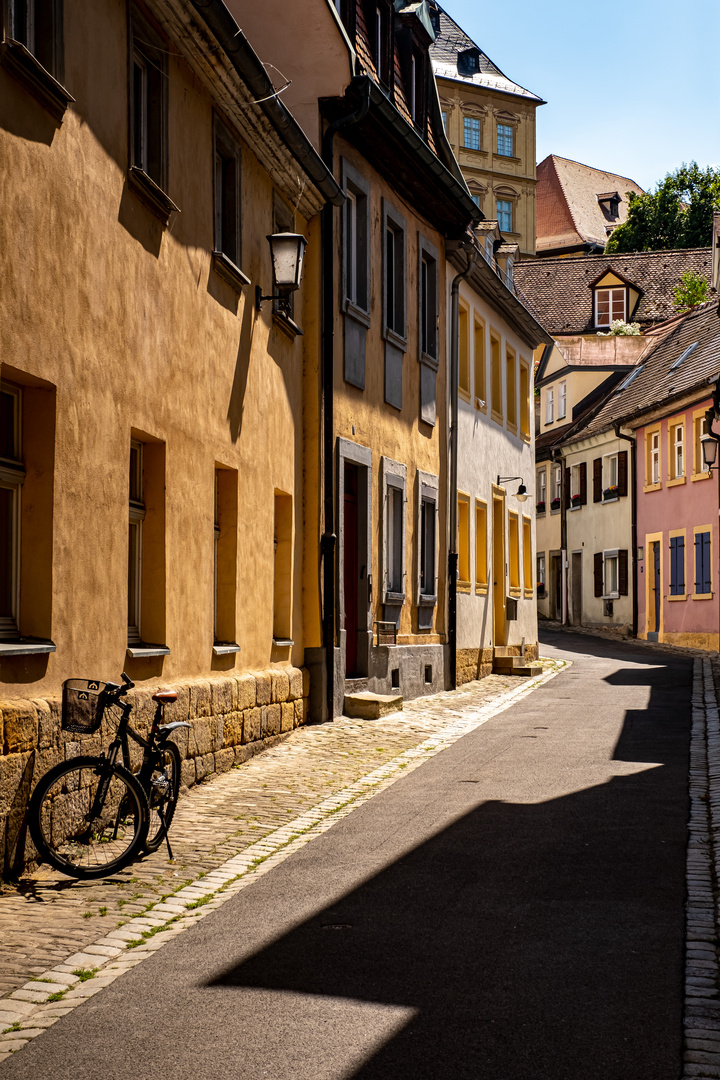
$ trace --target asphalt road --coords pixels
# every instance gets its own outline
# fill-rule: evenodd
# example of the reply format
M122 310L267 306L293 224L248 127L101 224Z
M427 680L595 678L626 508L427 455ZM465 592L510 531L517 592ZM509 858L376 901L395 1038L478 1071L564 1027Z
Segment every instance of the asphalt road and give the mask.
M574 666L377 796L61 1021L0 1067L7 1080L127 1080L239 1080L380 1080L673 1080L680 1075L688 752L692 661L593 638L548 634L544 653L569 656Z

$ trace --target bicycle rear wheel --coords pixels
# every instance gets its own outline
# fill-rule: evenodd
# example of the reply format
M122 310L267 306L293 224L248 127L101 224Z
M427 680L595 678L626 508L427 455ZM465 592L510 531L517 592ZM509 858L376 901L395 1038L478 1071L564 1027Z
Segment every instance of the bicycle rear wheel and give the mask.
M165 838L174 814L179 794L181 778L181 755L175 743L168 741L157 747L154 767L150 779L150 786L147 793L149 805L150 819L148 834L144 847L145 852L154 852L159 848Z
M122 869L142 851L148 829L149 815L147 799L141 786L132 774L119 764L111 766L105 758L77 757L53 767L40 781L33 792L28 809L28 827L41 858L62 872L76 878L87 879L108 876Z

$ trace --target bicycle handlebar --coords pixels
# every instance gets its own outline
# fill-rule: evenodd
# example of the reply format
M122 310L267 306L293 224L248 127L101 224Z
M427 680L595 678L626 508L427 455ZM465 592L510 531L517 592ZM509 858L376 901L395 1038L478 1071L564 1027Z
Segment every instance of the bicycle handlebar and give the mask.
M122 680L124 685L123 689L123 693L130 689L134 688L135 684L130 680L127 674L123 671L121 675Z

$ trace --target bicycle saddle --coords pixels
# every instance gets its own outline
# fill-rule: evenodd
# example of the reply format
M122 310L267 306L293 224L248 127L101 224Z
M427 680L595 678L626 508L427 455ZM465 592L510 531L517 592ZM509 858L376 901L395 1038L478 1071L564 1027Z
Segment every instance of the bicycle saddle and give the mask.
M177 693L173 691L159 691L152 696L152 700L160 704L167 704L175 702L177 699Z

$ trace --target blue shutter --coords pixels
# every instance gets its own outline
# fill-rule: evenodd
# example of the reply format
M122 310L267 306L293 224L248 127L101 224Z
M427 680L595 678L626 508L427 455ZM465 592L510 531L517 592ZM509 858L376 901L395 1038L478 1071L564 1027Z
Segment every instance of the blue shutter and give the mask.
M685 594L685 556L684 549L685 539L682 535L676 538L676 564L677 576L676 580L677 586L677 594Z
M670 591L671 595L676 595L678 591L677 584L678 568L678 558L677 543L678 537L670 537Z
M711 563L710 558L711 536L710 532L705 532L701 534L702 566L702 575L701 579L702 585L702 593L709 593L711 590Z

